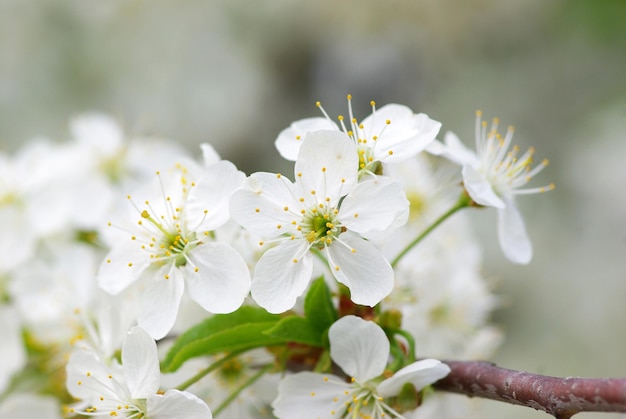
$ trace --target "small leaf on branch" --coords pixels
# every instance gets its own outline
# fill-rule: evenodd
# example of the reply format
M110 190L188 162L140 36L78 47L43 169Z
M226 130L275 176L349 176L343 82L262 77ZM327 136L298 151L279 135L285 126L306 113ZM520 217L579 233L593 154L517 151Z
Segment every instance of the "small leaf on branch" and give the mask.
M268 331L265 332L271 336L282 339L286 341L299 343L319 347L323 347L323 332L319 330L311 323L309 319L297 316L290 316L284 318Z
M316 330L322 332L326 331L338 318L337 312L332 301L330 292L323 276L321 276L312 283L308 292L305 298L304 305L305 316Z
M219 353L246 350L261 347L277 345L286 342L282 338L269 335L263 332L274 327L281 317L277 315L267 313L264 309L245 306L232 313L215 315L192 327L178 338L168 353L161 365L161 372L175 372L186 360L200 356L213 355Z

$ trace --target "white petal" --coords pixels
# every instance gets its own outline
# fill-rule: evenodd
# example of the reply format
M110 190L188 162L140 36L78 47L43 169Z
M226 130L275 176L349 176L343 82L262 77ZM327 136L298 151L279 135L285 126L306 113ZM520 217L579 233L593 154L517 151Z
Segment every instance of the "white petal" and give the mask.
M185 391L170 389L163 396L159 395L152 395L147 398L147 414L150 419L212 419L212 413L206 403L193 394Z
M481 205L499 208L504 208L505 205L501 198L495 193L491 185L485 177L484 175L479 172L473 167L469 165L465 165L462 170L464 185L471 198L477 203Z
M458 164L463 165L469 164L475 167L479 166L479 160L476 153L465 146L458 137L457 135L452 132L446 132L444 139L445 145L441 144L441 148L436 147L438 152L433 154L441 155Z
M302 295L311 279L312 267L312 258L308 250L308 242L304 240L286 240L279 245L266 251L256 265L252 281L251 293L254 300L261 306L271 313L281 313L293 307L298 297Z
M119 150L122 145L123 139L123 133L117 121L107 115L95 113L89 113L78 116L70 121L70 129L74 138L80 143L93 147L100 155L110 156Z
M278 386L278 396L272 404L274 415L280 419L291 419L295 418L308 419L328 419L341 417L346 408L346 403L352 399L351 387L348 383L333 375L327 375L310 372L302 372L293 375L289 375L282 379Z
M516 205L515 201L511 198L507 199L506 200L506 208L498 210L498 236L501 248L506 257L512 262L520 264L526 264L530 262L533 254L531 242L527 234L524 221Z
M114 247L104 259L101 264L97 274L97 282L99 287L110 294L116 295L138 279L149 264L147 262L148 255L134 242Z
M422 113L414 115L411 110L407 108L410 115L407 119L408 114L404 114L402 119L392 116L388 118L391 122L385 129L378 139L375 148L375 159L388 162L405 160L414 156L426 148L429 144L433 142L441 127L441 123L437 121L430 119L427 115ZM385 121L378 113L387 107L387 106L376 112L377 119ZM401 106L399 105L387 105L390 106Z
M293 123L287 128L280 132L274 143L281 156L286 159L292 161L296 160L300 147L307 133L322 130L338 130L337 124L325 118L319 117L314 117L300 120Z
M367 137L377 136L381 139L389 133L394 134L389 137L397 137L399 136L406 137L405 133L411 129L411 120L414 115L413 111L406 106L397 104L388 104L376 110L376 112L365 118L362 122L363 128ZM388 119L391 123L389 124L385 123Z
M191 188L185 208L188 224L194 231L211 231L224 224L230 218L229 209L229 201L234 191L242 185L245 179L245 175L241 172L231 163L227 161L221 161L212 165L204 171L202 176L197 180L195 185Z
M229 313L239 308L250 291L250 274L247 264L241 255L227 243L207 243L193 250L189 256L192 263L198 268L197 272L189 263L185 267L185 274L189 295L206 310L212 313Z
M203 162L205 167L208 167L220 161L221 159L219 155L215 149L209 144L205 143L200 145L203 157Z
M400 218L408 218L409 202L399 182L389 177L379 176L378 177L361 182L347 195L341 205L340 212L338 218L349 230L362 234L374 231L378 232L383 231L395 224L396 220Z
M339 240L345 243L348 247L338 243L333 243L328 248L329 263L332 272L336 279L350 289L352 301L358 304L370 306L376 305L392 291L394 282L394 273L389 263L374 245L353 233L347 232L340 235Z
M69 393L75 398L87 400L101 396L107 399L123 399L129 394L123 394L128 390L121 388L114 382L116 378L108 378L112 373L93 352L80 350L71 354L70 358L66 366L66 387Z
M251 175L244 183L242 188L233 193L230 203L230 212L233 219L245 228L264 237L275 237L286 233L292 226L291 221L300 217L298 212L302 205L297 200L294 185L285 177L275 174L258 172ZM281 228L276 227L281 224Z
M184 282L181 271L176 268L169 270L170 268L166 266L155 273L150 272L153 277L146 280L145 289L141 297L140 308L138 318L138 324L145 330L155 339L160 339L166 335L171 329L176 319L180 302L184 289ZM169 273L169 279L164 278L165 273Z
M26 354L22 338L21 324L20 319L16 311L3 304L0 308L0 330L2 330L2 343L0 346L0 393L2 393L8 384L12 375L24 366L26 359Z
M146 398L150 395L156 393L159 388L160 374L156 343L144 330L135 325L128 333L124 341L122 348L122 363L127 384L133 399L141 399Z
M311 196L312 191L315 191L316 202L320 202L326 198L330 198L329 204L333 206L337 204L340 197L345 195L356 185L358 170L358 156L354 142L344 133L339 131L318 131L309 134L305 137L295 164L296 183L304 196Z
M449 374L450 370L449 366L438 360L432 359L425 359L409 365L399 370L391 377L385 380L378 385L377 390L380 396L385 397L392 397L398 395L402 387L406 383L411 383L415 388L417 392L426 386L435 382Z
M352 315L348 315L341 318L332 325L329 330L330 350L332 360L348 375L360 383L364 383L382 374L389 358L390 344L383 330L375 323Z

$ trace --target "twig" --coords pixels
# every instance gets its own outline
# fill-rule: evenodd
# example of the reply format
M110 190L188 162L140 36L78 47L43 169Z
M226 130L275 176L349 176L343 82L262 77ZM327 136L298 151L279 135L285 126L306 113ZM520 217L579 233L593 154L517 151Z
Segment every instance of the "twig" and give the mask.
M451 373L433 386L438 390L463 394L472 397L480 397L528 407L543 411L559 419L567 419L580 412L626 412L626 378L614 379L576 378L572 377L564 378L545 376L501 368L492 363L480 361L444 361L451 367Z

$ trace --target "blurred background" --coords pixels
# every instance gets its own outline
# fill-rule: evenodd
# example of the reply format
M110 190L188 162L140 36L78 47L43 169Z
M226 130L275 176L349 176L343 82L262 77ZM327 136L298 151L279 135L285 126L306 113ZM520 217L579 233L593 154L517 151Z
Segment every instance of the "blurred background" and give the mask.
M346 94L351 92L357 117L369 115L369 101L402 103L443 123L442 133L451 129L469 145L473 145L474 111L482 108L487 119L497 115L504 125L516 125L515 141L524 149L534 145L538 159L549 158L552 164L533 182L537 187L554 181L557 190L519 200L536 250L532 264L522 267L508 263L497 246L494 212L487 210L471 214L485 249L484 274L497 282L502 305L492 318L506 333L506 340L492 360L505 367L556 376L626 377L626 71L626 0L583 1L535 0L454 2L437 0L359 0L302 2L269 0L263 2L215 0L177 2L170 0L0 0L0 149L11 151L34 137L69 138L67 123L71 116L87 111L103 111L120 119L128 132L157 134L183 143L195 152L199 143L208 142L247 173L260 170L289 173L291 164L280 160L272 144L279 131L297 119L319 115L314 105L318 99L332 116L346 112ZM472 417L543 418L547 415L524 408L477 400ZM617 417L621 415L581 414L576 418Z

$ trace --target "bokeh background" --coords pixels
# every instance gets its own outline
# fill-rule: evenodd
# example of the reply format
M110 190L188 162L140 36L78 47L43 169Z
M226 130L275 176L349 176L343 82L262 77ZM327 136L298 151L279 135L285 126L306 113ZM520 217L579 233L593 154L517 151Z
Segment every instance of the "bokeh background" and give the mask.
M0 0L0 148L13 150L34 137L45 136L61 141L68 137L67 122L72 115L91 110L103 111L120 119L129 133L154 133L180 141L194 151L201 142L211 142L219 152L248 173L259 170L289 172L290 163L279 160L272 144L278 132L295 119L318 115L314 102L320 99L331 116L346 112L345 93L352 93L356 115L363 117L369 113L369 101L403 103L444 123L443 130L455 131L467 144L473 144L474 110L482 109L486 117L499 116L503 124L516 124L516 142L523 148L535 146L538 159L549 158L552 164L535 181L538 186L554 181L557 190L519 200L536 250L531 265L520 267L506 262L497 245L493 211L477 211L471 217L485 247L485 275L496 281L503 304L492 319L505 330L507 339L492 360L505 367L558 376L626 376L626 51L626 1L515 0L511 1L481 0L469 2L432 0L258 1L232 0ZM543 418L547 415L524 408L477 400L471 417ZM582 414L576 418L607 418L621 415Z

